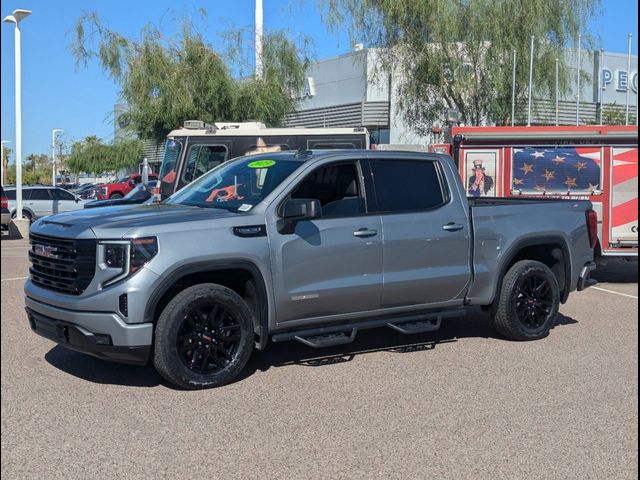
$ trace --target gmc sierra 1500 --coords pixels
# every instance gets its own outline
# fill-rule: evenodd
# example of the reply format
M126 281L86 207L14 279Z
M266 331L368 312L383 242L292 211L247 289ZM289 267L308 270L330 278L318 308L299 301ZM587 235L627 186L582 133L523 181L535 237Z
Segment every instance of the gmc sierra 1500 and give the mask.
M597 221L589 201L493 198L468 199L450 157L442 155L404 152L350 151L285 152L250 156L223 163L158 205L101 208L61 214L36 221L31 227L30 276L25 285L27 313L32 330L66 347L114 361L145 365L150 360L168 381L186 389L218 386L232 381L244 367L254 347L264 349L269 341L296 340L314 348L352 342L360 329L385 326L407 334L436 330L444 318L463 315L467 306L480 305L492 313L497 330L509 339L530 340L545 337L556 321L559 306L571 292L590 286Z

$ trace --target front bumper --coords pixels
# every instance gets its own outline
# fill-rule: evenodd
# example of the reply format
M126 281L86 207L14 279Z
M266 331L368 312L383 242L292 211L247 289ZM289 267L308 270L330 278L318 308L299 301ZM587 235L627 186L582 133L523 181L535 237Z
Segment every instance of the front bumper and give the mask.
M122 363L142 365L147 364L150 354L152 342L153 327L152 323L126 324L116 313L102 312L87 312L73 311L50 306L26 297L25 301L27 314L31 328L34 332L59 344L68 348L104 359Z
M596 269L596 263L592 261L584 265L581 271L578 281L577 290L581 291L593 285L597 284L597 280L590 278L590 273Z

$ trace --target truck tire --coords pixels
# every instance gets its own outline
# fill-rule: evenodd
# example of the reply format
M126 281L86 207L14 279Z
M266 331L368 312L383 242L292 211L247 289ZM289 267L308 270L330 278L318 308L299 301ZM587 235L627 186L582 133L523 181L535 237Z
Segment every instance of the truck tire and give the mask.
M560 303L560 293L557 279L551 270L544 264L538 261L524 260L516 263L510 268L504 278L494 319L494 324L499 333L510 339L519 341L536 340L546 337L556 322Z
M123 198L123 194L119 192L113 192L109 197L109 199L118 199Z
M179 387L187 389L196 389L221 386L234 380L244 367L251 356L254 344L254 332L251 312L241 297L232 290L217 284L198 284L182 291L169 302L160 315L155 331L154 350L154 367L166 380Z

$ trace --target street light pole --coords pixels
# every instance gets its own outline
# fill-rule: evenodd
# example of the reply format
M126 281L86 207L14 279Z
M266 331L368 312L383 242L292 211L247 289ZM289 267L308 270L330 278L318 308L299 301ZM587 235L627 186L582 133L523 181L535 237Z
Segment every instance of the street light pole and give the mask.
M22 176L21 137L22 133L21 122L21 48L20 42L21 38L20 34L19 23L32 12L28 10L16 9L12 14L4 18L3 22L10 23L14 23L15 27L14 31L15 51L15 125L16 147L15 164L16 162L16 219L22 219Z
M527 126L531 125L532 88L533 76L533 64L534 44L535 36L533 35L531 36L530 57L529 75L528 98L528 109L527 122Z
M630 73L631 67L631 55L632 39L632 35L630 32L628 35L628 46L627 65L626 74L627 82L626 80L625 103L625 125L629 125L629 101L630 81L631 77Z
M55 147L55 134L58 132L64 132L64 130L60 129L53 129L52 132L52 186L55 187L56 185L56 168Z
M582 35L578 35L577 58L577 83L576 106L576 126L579 126L580 120L580 90L581 84L580 86L581 68L581 43Z
M1 141L2 149L2 157L0 163L0 185L4 186L4 173L5 175L4 168L4 158L5 160L4 153L4 144L7 143L12 143L9 141Z

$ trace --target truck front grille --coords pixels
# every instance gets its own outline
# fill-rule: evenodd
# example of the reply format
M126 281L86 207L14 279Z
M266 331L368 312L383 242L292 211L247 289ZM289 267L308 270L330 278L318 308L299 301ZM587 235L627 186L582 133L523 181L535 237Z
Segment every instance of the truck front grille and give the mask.
M43 288L73 295L81 295L94 278L96 255L96 240L76 240L40 235L31 233L30 238L30 244L29 257L31 264L29 271L32 282Z

